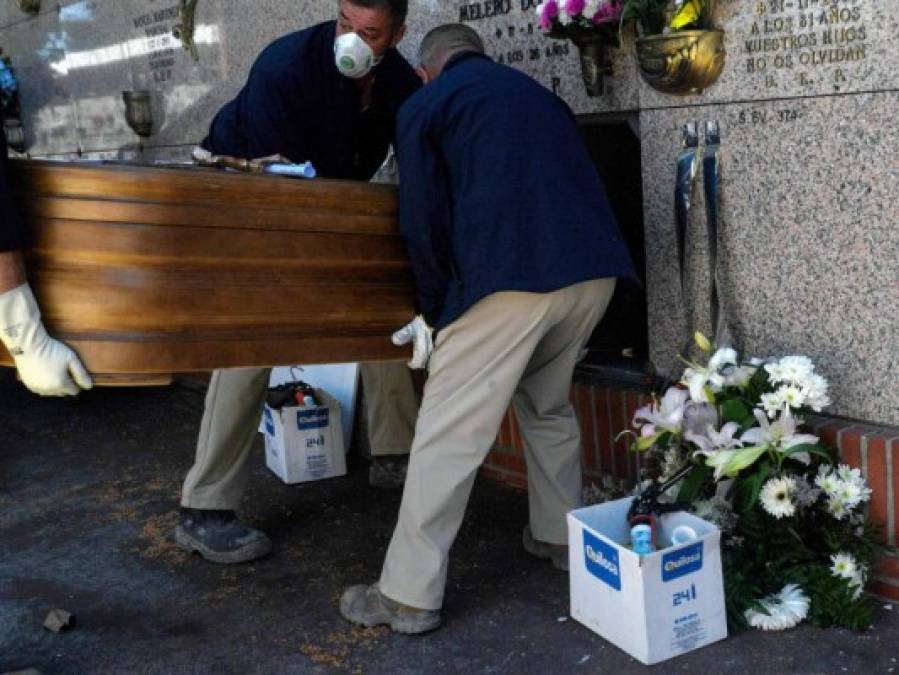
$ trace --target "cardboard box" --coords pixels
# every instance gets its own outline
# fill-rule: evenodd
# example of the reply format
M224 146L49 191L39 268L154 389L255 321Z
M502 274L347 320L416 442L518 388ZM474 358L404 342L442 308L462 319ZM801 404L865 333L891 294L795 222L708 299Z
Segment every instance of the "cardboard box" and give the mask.
M295 484L346 475L346 456L341 421L341 411L339 403L321 390L316 390L316 396L321 405L306 407L285 407L279 410L272 410L267 404L264 408L260 431L264 435L267 466L286 484Z
M727 630L720 549L720 531L713 525L685 512L666 514L659 519L655 543L660 549L649 555L639 556L629 549L630 531L626 517L633 498L626 498L574 511L568 514L571 612L574 618L643 663L651 665L707 645L727 637ZM698 535L697 540L674 547L660 548L670 542L673 529L681 524L690 526Z

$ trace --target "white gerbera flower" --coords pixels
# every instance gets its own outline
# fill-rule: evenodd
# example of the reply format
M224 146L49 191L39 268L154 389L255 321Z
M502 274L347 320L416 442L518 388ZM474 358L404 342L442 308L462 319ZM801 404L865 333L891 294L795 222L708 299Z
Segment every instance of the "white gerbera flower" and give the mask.
M830 556L832 562L831 571L834 576L852 580L859 573L858 566L854 558L851 554L841 552Z
M794 478L790 477L770 478L762 488L760 495L761 504L766 512L778 519L795 515L795 505L793 501L793 496L796 490L796 483Z
M810 601L800 587L794 584L789 584L778 593L767 596L758 602L763 610L748 609L745 613L745 617L750 625L761 630L783 630L791 628L797 625L807 617L810 605Z

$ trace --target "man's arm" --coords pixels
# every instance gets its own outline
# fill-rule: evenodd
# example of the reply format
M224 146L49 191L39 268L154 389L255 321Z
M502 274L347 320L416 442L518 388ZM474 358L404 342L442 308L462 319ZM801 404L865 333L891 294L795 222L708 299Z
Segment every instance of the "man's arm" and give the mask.
M451 204L447 176L439 149L431 136L425 109L419 105L406 106L400 112L397 131L397 155L400 167L400 227L405 238L414 270L419 311L430 325L434 325L442 314L448 287L453 277L453 260L450 234L451 216Z
M15 212L6 182L6 146L4 138L0 145L0 212L4 217L0 225L0 340L13 357L22 380L29 389L38 394L55 396L72 395L92 386L91 378L73 351L65 345L49 336L44 328L38 306L27 280L22 255L17 249L21 242L21 222Z

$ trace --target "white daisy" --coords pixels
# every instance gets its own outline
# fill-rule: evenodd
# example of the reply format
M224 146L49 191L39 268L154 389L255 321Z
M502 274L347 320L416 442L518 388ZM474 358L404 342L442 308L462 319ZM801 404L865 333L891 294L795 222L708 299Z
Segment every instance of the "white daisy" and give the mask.
M842 482L836 494L839 500L843 502L847 509L851 509L858 505L862 499L862 493L860 488L855 482Z
M766 512L778 519L795 515L795 505L793 501L793 496L796 490L796 483L794 478L790 477L770 478L762 488L760 495L761 504Z
M832 496L828 499L827 506L828 511L836 520L841 520L848 515L849 512L844 504L838 497Z
M829 468L821 466L815 479L815 483L823 492L829 496L833 496L837 494L841 484L841 482L835 474L831 473Z
M853 579L858 573L858 567L854 557L850 554L841 552L830 556L832 562L831 571L834 576L849 579Z
M858 565L857 571L849 581L848 584L851 589L854 589L853 596L853 600L858 600L863 592L866 581L867 581L868 571L866 567L862 565Z
M784 404L792 408L801 408L806 400L802 392L798 387L791 385L783 385L777 390L777 395Z
M784 403L778 391L773 393L766 393L761 396L761 401L762 407L769 418L773 419L784 406Z
M845 464L840 464L835 471L840 480L857 482L862 480L860 469L851 467Z
M789 584L778 593L767 596L758 602L763 610L750 609L745 612L745 617L750 625L761 630L784 630L794 627L807 617L810 604L809 600L800 587L794 584Z

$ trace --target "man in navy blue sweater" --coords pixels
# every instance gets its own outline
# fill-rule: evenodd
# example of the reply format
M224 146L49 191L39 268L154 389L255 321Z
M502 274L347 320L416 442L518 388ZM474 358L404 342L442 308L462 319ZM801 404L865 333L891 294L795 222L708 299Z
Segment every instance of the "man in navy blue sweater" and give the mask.
M339 0L339 18L277 39L259 55L241 92L216 115L202 147L213 154L253 159L279 154L295 162L311 161L321 177L369 181L384 161L394 136L396 115L402 103L422 86L410 65L395 48L404 35L408 0ZM269 369L216 370L210 382L193 465L183 484L180 522L174 537L180 546L216 563L242 563L267 554L272 545L266 534L241 522L235 514L247 483L248 463L269 378ZM399 364L363 364L362 373L369 410L369 429L373 455L393 455L408 452L418 402L409 372Z
M402 168L400 220L415 270L420 318L416 329L419 362L428 358L428 325L437 331L398 520L378 584L349 587L340 601L345 618L364 625L389 624L396 632L421 633L439 626L450 548L460 526L477 470L492 446L507 407L512 402L524 436L529 480L530 521L523 534L524 549L567 569L566 513L581 503L580 431L569 397L573 371L587 340L605 311L618 279L636 276L601 182L579 135L574 116L561 100L524 74L489 60L476 33L462 24L432 30L421 45L419 74L428 85L407 101L399 113L397 154Z

